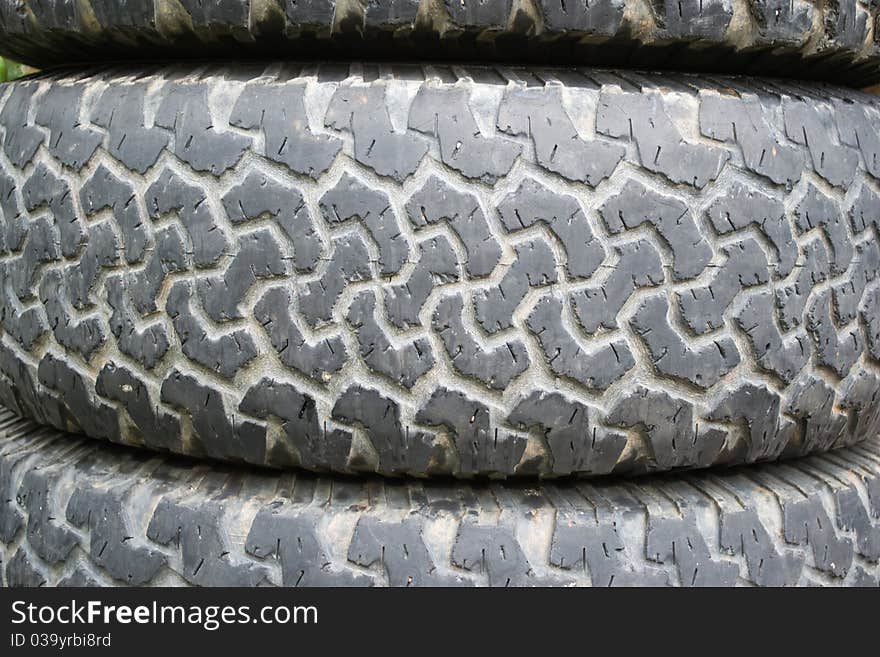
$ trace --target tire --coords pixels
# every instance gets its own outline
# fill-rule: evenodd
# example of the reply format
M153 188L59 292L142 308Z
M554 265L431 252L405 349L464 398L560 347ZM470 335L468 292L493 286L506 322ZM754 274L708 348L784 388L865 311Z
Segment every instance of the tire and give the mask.
M873 436L880 426L878 243L878 106L875 97L824 87L728 79L558 72L567 82L529 86L437 77L327 80L320 69L302 74L275 67L259 78L249 69L59 74L10 85L2 99L4 254L1 260L0 400L10 409L56 427L119 443L268 466L394 475L515 476L634 473L771 460L839 447ZM513 71L480 69L473 76L501 83Z
M81 440L5 415L0 426L0 570L7 586L107 586L111 585L294 586L647 586L820 585L877 586L880 570L880 442L876 436L857 447L792 462L620 482L519 484L389 483L385 480L335 479L306 474L277 476L182 460Z
M0 0L0 53L38 67L121 59L228 58L230 52L243 56L379 58L515 62L537 64L588 64L595 66L707 71L811 78L862 86L880 81L880 56L874 32L878 5L857 0L814 3L807 0L651 0L606 0L598 2L549 0L487 0L467 3L449 0L344 1L234 0L206 3L197 0Z

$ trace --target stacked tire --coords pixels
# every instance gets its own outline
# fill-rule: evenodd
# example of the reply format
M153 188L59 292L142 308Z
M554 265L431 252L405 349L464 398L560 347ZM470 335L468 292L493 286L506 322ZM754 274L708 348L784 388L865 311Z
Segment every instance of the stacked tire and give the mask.
M0 89L0 570L5 585L447 586L594 585L874 585L880 571L880 100L855 87L880 81L874 31L877 8L859 3L676 3L440 2L89 2L0 2L0 51L46 70ZM642 73L649 56L667 71ZM244 60L222 61L232 47Z

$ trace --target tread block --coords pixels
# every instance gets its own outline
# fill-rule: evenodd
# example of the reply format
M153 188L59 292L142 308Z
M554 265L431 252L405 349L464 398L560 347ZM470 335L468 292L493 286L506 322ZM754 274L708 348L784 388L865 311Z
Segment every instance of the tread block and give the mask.
M863 350L863 344L860 332L855 328L839 331L835 326L832 318L831 299L831 290L823 290L816 295L808 307L806 327L808 332L812 338L817 361L820 365L828 367L835 371L841 378L845 378L847 374L855 364Z
M835 284L833 288L834 314L836 322L841 325L845 325L853 321L857 316L859 304L870 282L875 281L880 273L880 248L875 241L870 240L855 244L855 254L853 258L851 281Z
M636 229L648 223L656 230L658 236L673 254L672 272L676 280L686 280L698 276L711 261L712 249L695 222L688 207L680 199L659 194L634 180L628 180L621 191L608 199L600 206L599 211L608 230L613 234Z
M339 370L345 364L348 352L339 334L314 341L308 339L301 330L291 309L292 299L288 290L280 287L274 287L269 289L257 303L254 309L254 316L266 332L279 357L284 364L318 380L324 380L326 376Z
M733 586L739 573L737 564L720 560L714 560L705 542L699 534L691 529L695 524L695 519L686 513L681 518L667 517L656 518L649 507L646 551L649 560L662 564L669 563L676 564L680 581L683 586L699 587L707 586L716 587L728 587Z
M561 86L538 88L515 88L506 90L501 103L497 124L500 131L517 136L525 136L532 140L539 165L570 180L584 182L594 187L611 175L625 154L625 148L618 144L597 139L584 139L578 133L564 108Z
M299 311L312 328L331 321L334 306L348 284L372 279L369 253L362 239L354 232L332 239L330 255L318 279L306 284L298 297Z
M558 240L566 255L565 267L571 278L587 278L595 273L605 258L605 250L594 234L578 202L573 196L557 193L545 187L535 179L526 178L515 191L507 195L498 206L498 212L506 229L513 232L528 228L536 224L544 224Z
M154 117L155 125L173 132L173 153L195 171L208 172L218 176L235 166L251 144L251 139L213 125L208 99L208 86L204 84L183 84L165 85L163 97Z
M26 218L23 213L15 180L4 172L0 172L0 223L0 253L6 254L20 251L27 234Z
M133 586L141 586L151 581L166 563L165 556L147 546L144 541L134 540L126 520L126 513L123 503L124 495L119 491L109 491L83 487L75 490L68 503L66 510L66 519L75 526L89 529L89 552L91 560L114 578Z
M793 585L798 582L805 557L788 551L781 551L774 546L774 540L761 522L754 510L739 509L727 512L722 511L720 542L721 548L731 555L741 555L745 560L750 578L760 586L776 587Z
M735 318L735 322L744 333L758 364L761 368L778 376L786 383L791 383L808 361L810 356L808 348L808 338L803 330L798 330L787 336L782 333L776 323L766 319L774 317L775 301L769 292L763 291L751 295L746 304Z
M398 272L407 260L409 253L409 246L406 239L400 230L398 220L387 196L382 192L373 190L346 172L333 188L324 194L319 202L324 219L331 224L354 220L363 224L369 234L378 246L380 271L383 276L389 276Z
M876 230L880 230L880 217L876 210L876 204L880 202L880 195L865 184L860 189L857 197L853 202L848 212L853 232L861 233L873 225Z
M770 116L761 98L754 94L721 95L702 91L700 95L699 123L701 134L712 139L736 144L741 150L745 166L750 171L767 178L773 182L791 187L800 179L804 168L804 155L797 148L781 143L781 131L773 129Z
M0 112L0 123L5 129L3 143L3 151L16 168L23 168L32 161L39 147L43 144L45 139L44 132L38 128L29 124L28 117L30 107L38 90L38 84L21 84L13 86L3 108Z
M22 300L33 298L35 294L35 288L38 282L38 274L43 265L60 260L62 255L52 222L48 217L39 217L28 228L25 243L20 254L5 263L4 272L6 276L6 284L17 297Z
M321 424L314 398L298 390L293 385L264 378L248 390L239 406L239 410L258 418L265 419L273 415L281 420L286 443L276 442L272 448L272 455L276 460L289 464L297 463L304 467L315 469L328 467L339 470L346 470L352 439L351 433L340 430L327 431L326 423Z
M175 172L166 168L157 180L146 190L145 201L151 217L154 221L166 215L175 213L190 237L194 262L198 267L209 267L215 265L230 248L229 240L219 225L208 204L205 191L198 186L189 184Z
M603 265L603 269L610 269L609 273L601 284L573 292L571 298L574 311L581 325L588 333L593 334L602 329L612 330L618 328L618 317L622 309L636 291L642 288L658 286L664 282L663 265L661 257L649 240L639 239L613 248L616 258L615 263Z
M876 113L843 101L835 100L833 104L834 110L833 114L841 143L852 148L859 149L862 155L862 160L868 173L875 178L880 177L880 141L876 130L877 120ZM841 3L853 6L848 3Z
M655 5L665 32L675 37L696 36L712 39L718 39L726 32L734 14L733 5L718 0L702 3L698 0L684 0L679 7L677 2L662 2Z
M867 353L870 358L876 362L880 362L880 290L874 290L867 293L860 308L859 315L865 330Z
M125 260L130 264L140 262L143 258L149 242L149 235L137 204L135 191L132 186L120 179L102 164L96 170L93 176L84 183L80 191L80 200L86 215L92 215L104 209L111 210L114 220L118 227L118 231L123 237Z
M101 268L110 268L119 264L118 254L119 246L115 233L109 223L102 222L97 224L91 224L86 229L86 244L80 255L79 262L64 268L62 275L63 279L71 305L79 311L95 305L92 298L92 291L100 274Z
M96 381L95 388L98 395L107 399L119 402L136 429L137 434L141 441L150 447L175 451L180 451L181 429L179 420L173 415L162 411L153 401L143 381L137 377L132 370L114 363L108 363L102 369Z
M520 399L507 418L513 425L527 430L533 428L541 432L547 442L552 458L552 472L558 476L576 472L586 472L594 474L605 474L613 471L626 444L626 437L607 429L599 423L596 411L576 401L570 400L555 392L535 391Z
M25 515L18 509L17 491L15 487L15 477L16 471L26 456L7 453L0 464L0 541L11 544L25 525Z
M565 585L567 577L561 576L543 578L535 575L527 557L511 529L500 524L484 526L473 522L462 522L452 552L452 564L487 577L489 587Z
M69 419L69 413L56 396L37 387L38 374L9 347L0 342L0 397L4 406L18 413L31 417L41 423L62 429L70 429L76 426Z
M715 429L702 427L695 423L695 414L692 405L685 400L674 397L664 392L637 386L633 392L620 397L604 418L603 424L633 430L645 438L646 447L650 452L649 466L662 470L677 462L708 463L713 461L724 446L726 437L725 433Z
M425 338L406 340L402 346L396 347L377 319L376 312L377 305L374 292L363 292L355 298L349 308L347 318L354 328L357 335L361 357L370 369L384 375L406 388L411 389L420 378L433 368L434 361L430 342ZM395 339L400 343L400 337Z
M81 169L88 161L102 142L102 136L98 131L83 125L80 121L81 105L85 89L79 86L53 85L42 97L40 105L35 116L35 123L48 129L49 135L47 146L49 152L63 164L75 170Z
M844 435L846 417L834 409L835 393L822 379L815 376L803 374L793 385L789 393L789 401L785 411L800 422L802 427L799 444L793 441L789 446L789 451L793 454L805 454L814 450L818 447L830 448Z
M8 284L5 288L0 291L0 300L2 304L0 308L0 321L5 332L21 344L23 348L29 351L33 349L49 328L44 309L38 306L24 308ZM12 276L9 272L9 264L0 265L0 276L8 281Z
M177 226L171 225L155 232L155 244L153 250L148 253L144 268L126 271L124 275L124 286L136 310L144 316L158 310L157 300L169 274L186 271L189 266L189 260L183 235Z
M292 171L316 179L329 169L341 148L341 141L333 136L312 133L305 107L305 87L249 84L238 98L230 116L230 125L249 130L260 129L265 139L265 156L269 159L284 165Z
M729 450L738 454L736 461L747 462L773 460L778 458L787 447L795 430L795 426L780 414L782 401L778 395L766 387L746 383L721 393L705 417L710 421L726 423L731 436L737 436L738 440Z
M833 256L831 263L831 270L833 274L838 274L846 270L853 257L853 245L847 235L844 218L836 202L811 183L804 197L794 209L795 225L801 234L815 228L820 228L831 245Z
M404 474L414 472L430 472L434 463L442 458L433 434L427 432L415 430L401 424L399 404L376 391L355 385L349 388L342 393L334 405L332 415L335 420L361 428L367 435L378 455L379 463L377 471L392 474Z
M595 587L666 586L670 584L668 576L657 568L641 567L627 549L627 543L621 535L613 514L604 509L594 507L579 494L561 491L553 496L558 511L551 544L549 561L552 565L567 571L586 571L589 576L591 585Z
M421 86L410 108L409 128L431 136L438 140L442 162L467 178L491 183L509 172L521 151L520 144L498 137L488 137L482 134L470 108L467 90L462 88Z
M385 100L386 89L381 85L372 85L367 87L339 86L331 99L325 118L325 125L351 133L354 140L354 159L382 176L389 176L400 183L413 174L428 151L428 141L408 132L397 133L392 126Z
M786 98L783 102L783 110L786 135L794 142L804 145L811 156L814 170L832 186L847 187L853 180L858 163L858 154L847 147L836 144L829 138L833 130L831 116L825 116L813 106L801 101Z
M345 364L348 352L339 334L312 341L304 335L291 309L292 299L288 290L276 286L269 289L257 303L254 310L255 317L266 332L279 357L284 364L318 380L324 380L329 375L337 371Z
M669 307L667 301L662 297L655 296L646 298L640 305L630 321L632 328L640 337L651 356L653 366L660 374L676 378L703 389L713 386L726 374L740 363L740 355L731 337L723 336L713 340L711 345L693 346L675 330L668 320Z
M300 190L288 186L257 170L251 170L242 183L233 187L221 198L227 215L233 224L240 224L261 218L267 214L272 218L287 236L294 253L293 262L296 269L302 271L313 271L317 265L321 255L322 241L316 230L313 219Z
M699 335L724 327L724 313L740 292L749 287L767 283L770 277L765 256L755 240L746 239L721 249L727 260L714 268L714 275L705 287L700 286L678 293L678 302L685 324Z
M414 519L391 520L366 516L359 518L348 552L348 560L355 564L369 568L382 568L390 586L466 586L470 583L459 575L445 575L438 571L433 558L424 542L418 520Z
M463 321L464 304L460 295L442 298L433 317L433 328L440 337L455 369L463 375L479 380L491 388L502 390L508 386L512 380L524 372L529 366L530 360L524 345L519 341L511 341L495 347L483 347L469 331Z
M111 276L106 279L107 302L111 312L108 323L121 352L136 360L147 370L152 370L165 355L171 345L165 325L159 320L148 323L141 329L126 289L123 276Z
M833 524L824 507L814 499L805 499L800 493L780 500L783 510L783 535L788 543L799 545L808 544L812 549L813 560L817 569L824 571L835 577L844 577L853 564L854 551L852 541L847 537L838 537L833 528Z
M171 319L181 347L187 358L196 363L215 372L225 378L230 379L258 355L257 349L251 335L241 329L213 336L208 332L206 324L192 311L192 285L186 281L178 281L172 287L168 297L166 309Z
M830 264L826 248L819 238L813 238L803 246L803 254L799 261L791 283L779 285L775 290L777 310L779 322L783 330L789 331L802 325L807 302L809 294L813 287L827 280L830 270Z
M257 280L283 277L289 272L284 254L279 243L269 229L263 228L249 233L238 235L236 252L221 275L200 278L197 282L197 288L202 307L208 316L216 322L221 322L245 317L240 307L244 299Z
M734 183L726 194L718 197L708 209L707 215L714 229L721 235L742 230L753 225L772 244L776 258L774 266L776 276L783 278L790 274L797 260L798 252L789 223L786 218L783 204L772 197L755 191L739 183Z
M406 208L410 221L418 228L442 222L446 222L461 241L467 254L467 259L464 265L468 274L473 277L487 277L494 269L501 257L501 249L491 232L489 225L476 196L457 190L433 174L418 191L414 193L407 203Z
M682 183L701 189L717 177L730 156L726 150L686 140L674 123L670 114L671 108L664 105L660 94L650 94L607 91L603 89L598 100L596 132L616 138L629 138L635 142L641 163L647 170L661 174L674 183Z
M335 569L327 566L333 561L328 555L328 548L322 544L322 536L317 527L323 515L320 511L289 510L283 504L274 508L261 510L256 517L246 539L246 553L262 559L274 557L280 561L282 572L282 585L292 587L313 587L317 586L344 587L372 586L372 579L364 574L343 569Z
M874 435L870 432L880 428L880 413L872 404L878 397L877 377L860 368L853 372L843 384L843 390L838 402L841 408L850 413L849 422L856 425L848 432L851 437L866 435Z
M76 424L87 435L113 442L121 442L118 414L112 406L106 405L94 399L87 386L85 378L64 360L48 353L40 361L38 369L39 383L57 392L62 404Z
M170 138L169 134L161 128L146 125L144 109L149 88L147 83L113 85L103 91L99 100L95 103L90 116L91 122L105 129L109 133L108 152L131 170L143 174L156 164L163 150L167 148Z
M225 533L221 527L222 507L220 501L208 500L173 500L165 498L157 507L147 529L147 538L161 545L173 546L180 551L182 562L181 576L194 585L203 585L209 582L219 586L257 586L268 578L267 568L247 561L243 558L231 556L225 540Z
M455 252L447 239L443 235L423 240L418 245L419 255L415 266L404 284L384 286L385 307L389 322L401 329L421 326L420 313L433 290L437 287L460 280L459 264Z
M467 398L463 393L442 388L436 388L427 402L418 411L415 419L417 423L448 430L458 453L458 472L464 475L477 474L494 471L512 473L523 455L527 441L519 436L506 433L492 426L488 408L481 403Z
M54 226L57 230L60 237L60 252L65 257L70 258L75 256L86 237L81 218L77 216L69 186L65 180L59 177L48 168L45 163L40 163L34 168L22 187L22 194L26 209L32 213L39 208L45 207L51 214Z
M531 287L545 286L557 282L556 261L553 253L545 241L538 239L521 243L514 247L516 258L497 286L474 293L474 303L477 322L490 334L511 327L513 315Z
M529 328L537 338L545 355L547 364L554 373L574 380L591 389L604 390L625 375L635 364L635 360L626 340L620 338L614 339L589 351L581 346L576 338L563 322L563 301L555 296L545 296L539 301L526 321Z
M27 512L26 536L29 547L44 561L51 565L61 563L67 559L77 543L75 533L62 524L54 522L56 517L64 517L57 508L53 483L58 474L54 472L33 470L26 473L16 494L20 504Z
M107 340L107 333L101 318L94 314L79 319L70 300L68 280L66 281L62 272L56 270L46 273L40 284L40 300L44 307L49 325L58 344L70 351L78 353L88 362Z
M193 376L185 374L173 369L161 384L161 401L188 415L191 421L194 435L206 455L216 458L260 464L265 462L266 444L265 428L248 421L237 421L235 417L227 415L225 403L219 392L198 382Z
M19 548L6 565L6 580L7 586L11 587L22 588L26 587L35 588L44 586L49 579L48 575L42 572L27 554L23 548Z

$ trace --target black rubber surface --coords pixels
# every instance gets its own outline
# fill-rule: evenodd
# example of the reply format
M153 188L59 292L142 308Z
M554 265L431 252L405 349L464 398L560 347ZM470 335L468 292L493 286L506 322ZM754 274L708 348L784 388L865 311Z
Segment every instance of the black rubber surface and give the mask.
M843 446L875 434L880 423L878 245L878 99L857 92L779 82L542 70L413 68L406 74L276 66L266 69L228 68L59 74L6 86L0 99L2 240L0 263L0 398L9 407L51 425L118 442L248 463L399 475L542 475L630 473L771 460Z
M343 58L456 59L463 61L593 65L803 77L863 85L880 80L880 57L876 37L877 3L852 0L813 2L805 0L408 0L79 0L0 0L0 53L40 67L82 61L104 61L121 58L145 58L298 56Z
M256 473L172 459L75 438L4 414L0 416L0 571L5 586L103 585L310 586L653 586L816 585L877 586L880 571L880 443L875 435L863 445L791 462L677 476L648 477L627 483L609 481L559 485L390 483L386 481Z

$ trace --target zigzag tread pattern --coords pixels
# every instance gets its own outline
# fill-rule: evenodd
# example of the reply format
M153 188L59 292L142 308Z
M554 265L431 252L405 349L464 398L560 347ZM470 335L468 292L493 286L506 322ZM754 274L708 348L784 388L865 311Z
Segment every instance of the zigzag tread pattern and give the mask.
M45 429L2 408L0 418L0 584L12 587L69 585L110 586L470 586L878 586L880 562L880 443L875 436L864 444L787 463L773 463L672 477L533 484L398 482L330 478L304 473L279 476L216 465L203 465L97 443Z
M225 0L207 3L196 0L142 0L134 4L125 0L1 0L0 5L0 41L4 55L42 67L78 61L101 61L136 56L179 59L228 53L230 47L259 53L344 55L356 59L380 56L480 61L486 58L556 64L589 62L604 66L624 66L745 73L869 83L877 80L877 5L859 0L838 0L832 3L814 3L807 0L662 0L534 1L492 0L385 0L381 2L362 0Z
M0 402L47 425L116 442L260 465L396 475L513 476L636 473L761 461L859 442L880 413L880 256L877 251L880 186L869 135L880 127L880 107L874 97L828 86L600 71L542 71L540 84L506 67L443 71L432 66L372 80L361 67L262 65L254 67L178 67L135 76L123 69L49 75L10 84L0 102ZM831 108L843 101L852 110L836 123Z

